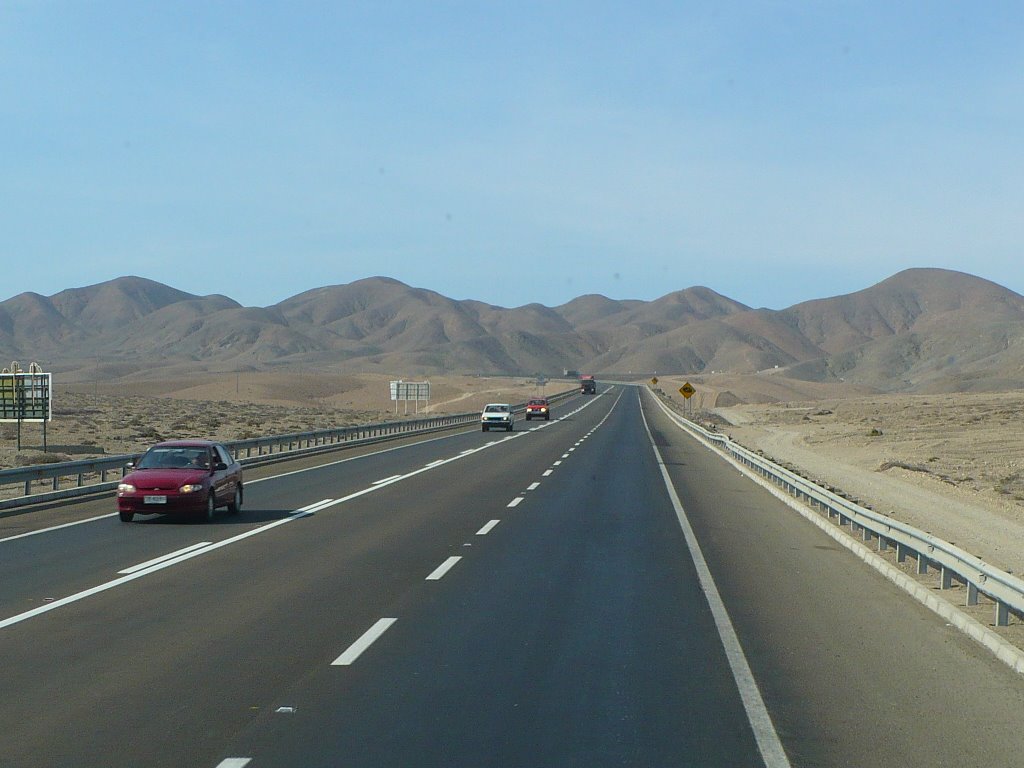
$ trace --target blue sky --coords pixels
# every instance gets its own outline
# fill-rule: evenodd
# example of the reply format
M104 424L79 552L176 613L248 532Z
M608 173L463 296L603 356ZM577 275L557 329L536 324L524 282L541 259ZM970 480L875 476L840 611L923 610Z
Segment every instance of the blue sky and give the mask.
M776 307L862 289L907 267L940 267L970 272L1024 293L1024 10L1017 2L594 2L75 2L0 0L0 300L27 290L45 295L134 273L198 294L224 293L247 305L267 306L311 288L382 274L450 296L513 306L536 301L553 307L585 293L648 300L691 285L705 285L747 305Z

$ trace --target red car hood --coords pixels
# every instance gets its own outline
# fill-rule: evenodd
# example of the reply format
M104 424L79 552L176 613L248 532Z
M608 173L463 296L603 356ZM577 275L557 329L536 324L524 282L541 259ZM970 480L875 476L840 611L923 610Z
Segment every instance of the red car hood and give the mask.
M133 485L139 490L174 490L187 483L200 483L209 476L209 472L201 469L151 469L147 470L139 470L129 473L121 482Z

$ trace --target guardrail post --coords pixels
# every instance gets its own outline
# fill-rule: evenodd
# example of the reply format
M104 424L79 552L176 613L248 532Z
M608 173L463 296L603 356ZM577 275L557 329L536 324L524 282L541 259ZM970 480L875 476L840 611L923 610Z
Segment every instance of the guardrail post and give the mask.
M944 590L952 588L952 582L953 572L949 569L943 566L940 571L940 589Z
M902 563L906 560L908 549L903 543L897 541L896 546L896 559L898 563Z
M979 591L976 585L972 582L968 582L967 588L966 605L969 606L976 606L978 603L978 599Z
M928 574L928 560L926 556L923 552L917 552L917 559L916 574Z
M84 484L84 473L79 472L77 476L77 487L82 487Z
M1004 603L998 600L997 599L995 607L995 622L996 626L1008 626L1009 620L1009 615L1008 606Z
M886 551L889 546L889 542L884 536L880 535L878 537L877 547L878 551Z

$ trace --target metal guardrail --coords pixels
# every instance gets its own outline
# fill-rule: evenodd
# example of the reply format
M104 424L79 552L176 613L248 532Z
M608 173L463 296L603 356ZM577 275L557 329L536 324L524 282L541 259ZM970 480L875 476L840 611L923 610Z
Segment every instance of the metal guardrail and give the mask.
M256 465L291 459L296 457L450 429L472 423L479 423L479 411L420 419L378 423L263 437L222 443L242 465ZM21 494L0 500L0 510L20 506L75 497L115 489L118 481L127 473L127 465L137 460L142 454L124 454L108 457L37 465L29 467L0 470L0 491L15 485L22 490ZM550 402L557 402L579 392L577 388L546 397ZM525 411L525 403L513 405L513 411L518 414ZM107 480L112 473L118 480ZM38 492L44 485L50 489Z
M977 605L980 593L995 603L995 625L1007 626L1010 612L1024 617L1024 581L968 552L952 544L914 527L872 511L836 494L740 445L725 435L710 431L674 412L656 395L644 387L672 420L695 437L727 455L786 492L837 521L840 526L850 526L852 533L859 533L865 544L875 540L879 552L894 547L898 563L910 558L916 560L916 574L927 574L930 568L938 570L940 590L950 589L956 580L966 587L966 605Z

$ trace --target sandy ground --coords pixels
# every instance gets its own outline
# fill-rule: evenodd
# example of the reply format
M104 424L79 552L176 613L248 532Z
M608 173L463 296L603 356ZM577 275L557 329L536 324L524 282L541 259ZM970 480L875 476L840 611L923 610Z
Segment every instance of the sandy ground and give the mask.
M53 420L47 425L47 453L42 453L43 433L41 424L23 424L21 452L16 449L16 424L0 424L0 468L75 459L140 452L158 440L197 437L227 441L279 434L441 414L479 411L486 402L522 402L537 394L551 394L571 388L570 381L553 381L540 388L533 379L457 376L431 377L431 402L395 404L390 399L389 381L395 377L371 374L338 375L299 371L203 374L174 379L65 384L54 381Z
M1024 575L1024 436L1019 419L1024 410L1024 392L930 396L908 395L867 395L852 388L794 382L790 385L780 377L761 375L744 380L724 377L695 381L694 419L715 424L738 442L829 486L839 489L862 504L952 542L1003 569ZM682 380L659 381L659 387L682 405L684 400L676 391Z

